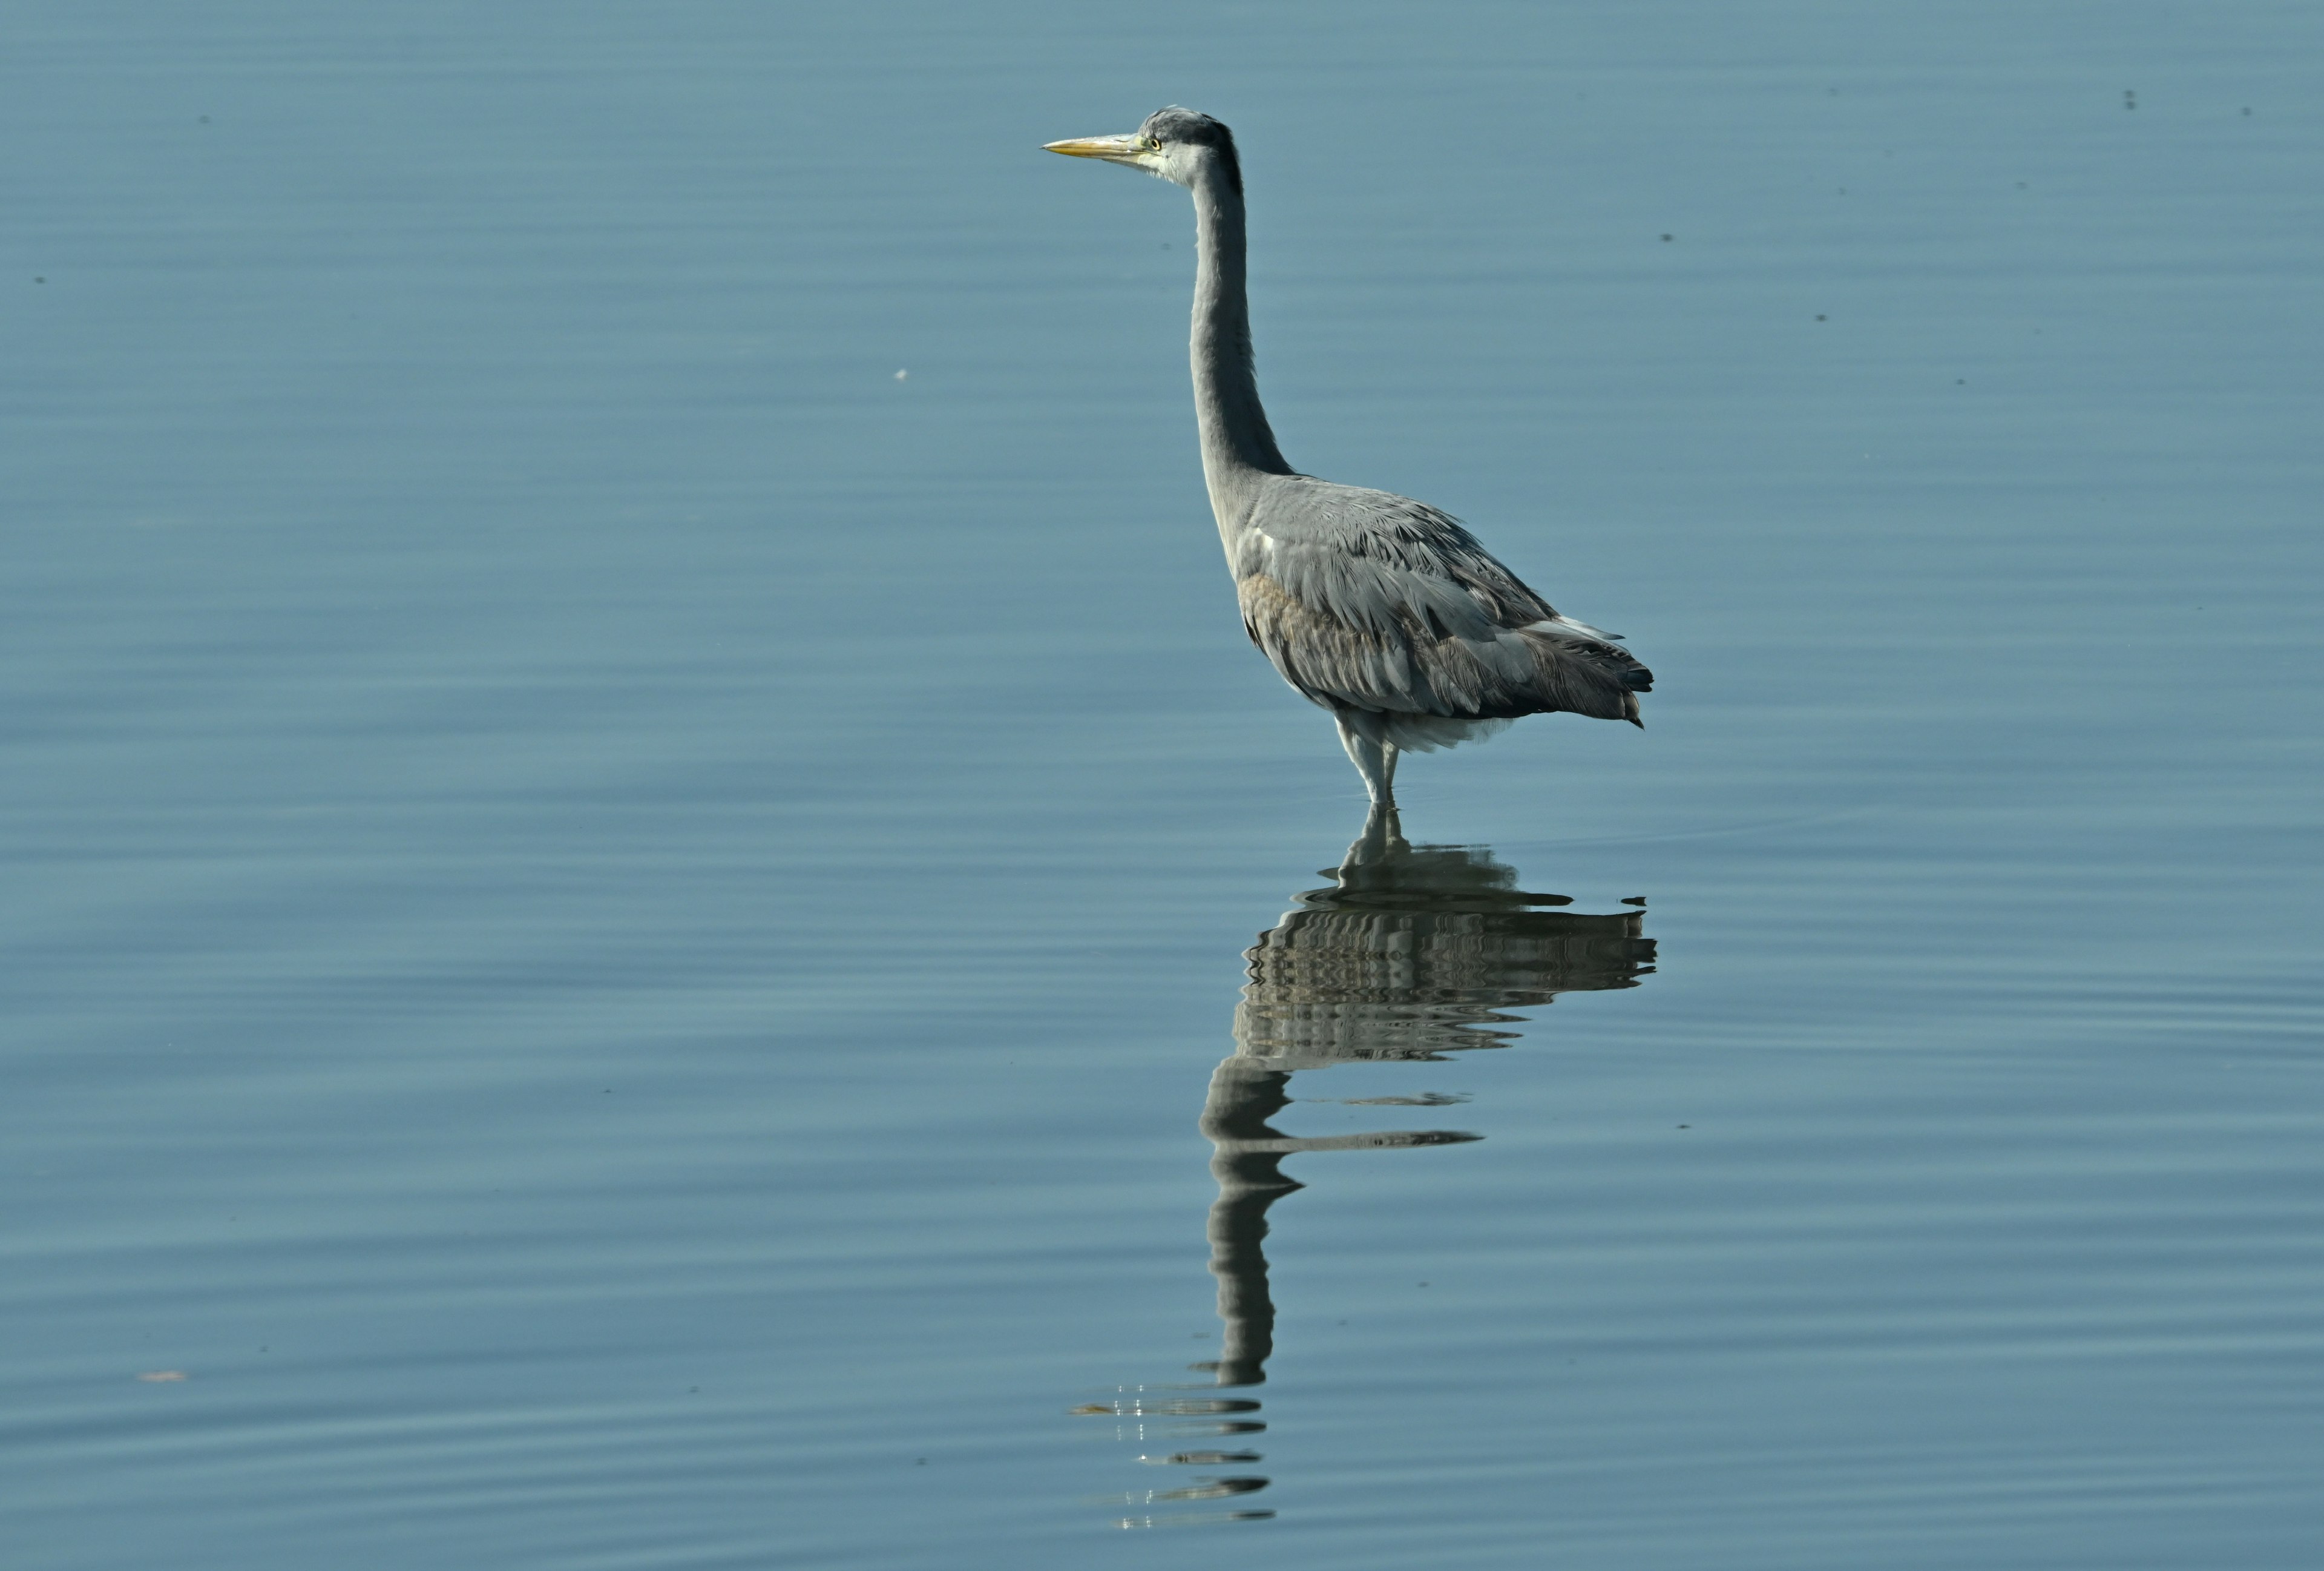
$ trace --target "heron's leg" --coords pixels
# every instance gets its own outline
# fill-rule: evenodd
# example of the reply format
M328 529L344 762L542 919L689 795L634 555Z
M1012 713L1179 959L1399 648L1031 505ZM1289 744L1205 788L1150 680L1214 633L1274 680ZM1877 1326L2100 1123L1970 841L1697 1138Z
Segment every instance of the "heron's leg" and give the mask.
M1382 744L1373 743L1356 731L1344 716L1335 716L1343 747L1366 783L1369 795L1373 803L1392 806L1393 799L1388 781L1393 766L1384 759Z
M1380 745L1383 757L1382 781L1382 791L1392 806L1392 784L1401 750L1392 744L1384 743Z

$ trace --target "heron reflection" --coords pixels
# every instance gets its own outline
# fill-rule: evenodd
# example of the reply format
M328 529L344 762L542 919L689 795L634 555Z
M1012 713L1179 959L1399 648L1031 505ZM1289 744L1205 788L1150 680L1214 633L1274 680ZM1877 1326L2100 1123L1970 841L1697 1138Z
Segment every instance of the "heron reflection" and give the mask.
M1248 977L1233 1017L1234 1051L1213 1070L1200 1119L1219 1191L1207 1226L1223 1336L1218 1359L1193 1366L1216 1389L1260 1386L1274 1346L1275 1316L1264 1246L1273 1204L1304 1186L1281 1170L1292 1154L1449 1145L1484 1137L1448 1128L1309 1137L1286 1134L1271 1122L1289 1104L1292 1077L1348 1062L1445 1062L1452 1054L1511 1046L1522 1021L1509 1012L1546 1006L1559 993L1629 988L1652 969L1655 946L1641 935L1643 911L1579 912L1570 898L1519 890L1516 872L1484 846L1407 845L1393 809L1377 808L1326 887L1306 892L1245 954ZM1123 1419L1123 1437L1159 1446L1143 1462L1218 1468L1260 1463L1253 1440L1266 1429L1256 1398L1202 1395L1184 1385L1144 1388L1078 1410ZM1130 1494L1124 1503L1163 1512L1124 1517L1123 1527L1265 1518L1266 1510L1171 1513L1174 1507L1256 1493L1270 1481L1255 1474L1223 1474ZM1357 1099L1361 1105L1443 1106L1462 1099L1424 1095Z

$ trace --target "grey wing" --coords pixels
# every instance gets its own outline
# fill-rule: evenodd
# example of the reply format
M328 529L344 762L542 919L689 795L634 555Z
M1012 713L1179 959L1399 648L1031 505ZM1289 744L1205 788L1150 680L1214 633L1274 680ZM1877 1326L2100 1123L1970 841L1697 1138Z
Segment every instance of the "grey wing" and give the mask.
M1247 632L1286 680L1312 700L1337 710L1487 722L1548 710L1638 722L1637 694L1651 688L1651 673L1603 632L1558 614L1494 558L1455 520L1424 503L1295 476L1263 497L1235 541L1231 559Z

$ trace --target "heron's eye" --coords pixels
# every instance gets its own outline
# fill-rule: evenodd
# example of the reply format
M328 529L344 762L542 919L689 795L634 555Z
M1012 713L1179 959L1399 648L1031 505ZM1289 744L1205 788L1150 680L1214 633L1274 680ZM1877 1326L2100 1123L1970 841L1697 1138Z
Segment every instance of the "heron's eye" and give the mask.
M1161 147L1161 143L1157 138L1149 136L1143 140L1143 149L1149 152L1158 152Z

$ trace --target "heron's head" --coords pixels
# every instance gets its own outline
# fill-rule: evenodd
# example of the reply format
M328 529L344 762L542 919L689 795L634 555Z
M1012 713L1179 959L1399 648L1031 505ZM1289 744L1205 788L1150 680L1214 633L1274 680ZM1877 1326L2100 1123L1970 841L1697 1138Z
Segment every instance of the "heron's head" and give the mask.
M1192 187L1205 169L1215 170L1238 194L1242 188L1233 137L1226 125L1206 116L1173 106L1155 112L1134 133L1070 140L1046 144L1047 150L1070 156L1094 158L1139 169L1183 186Z

